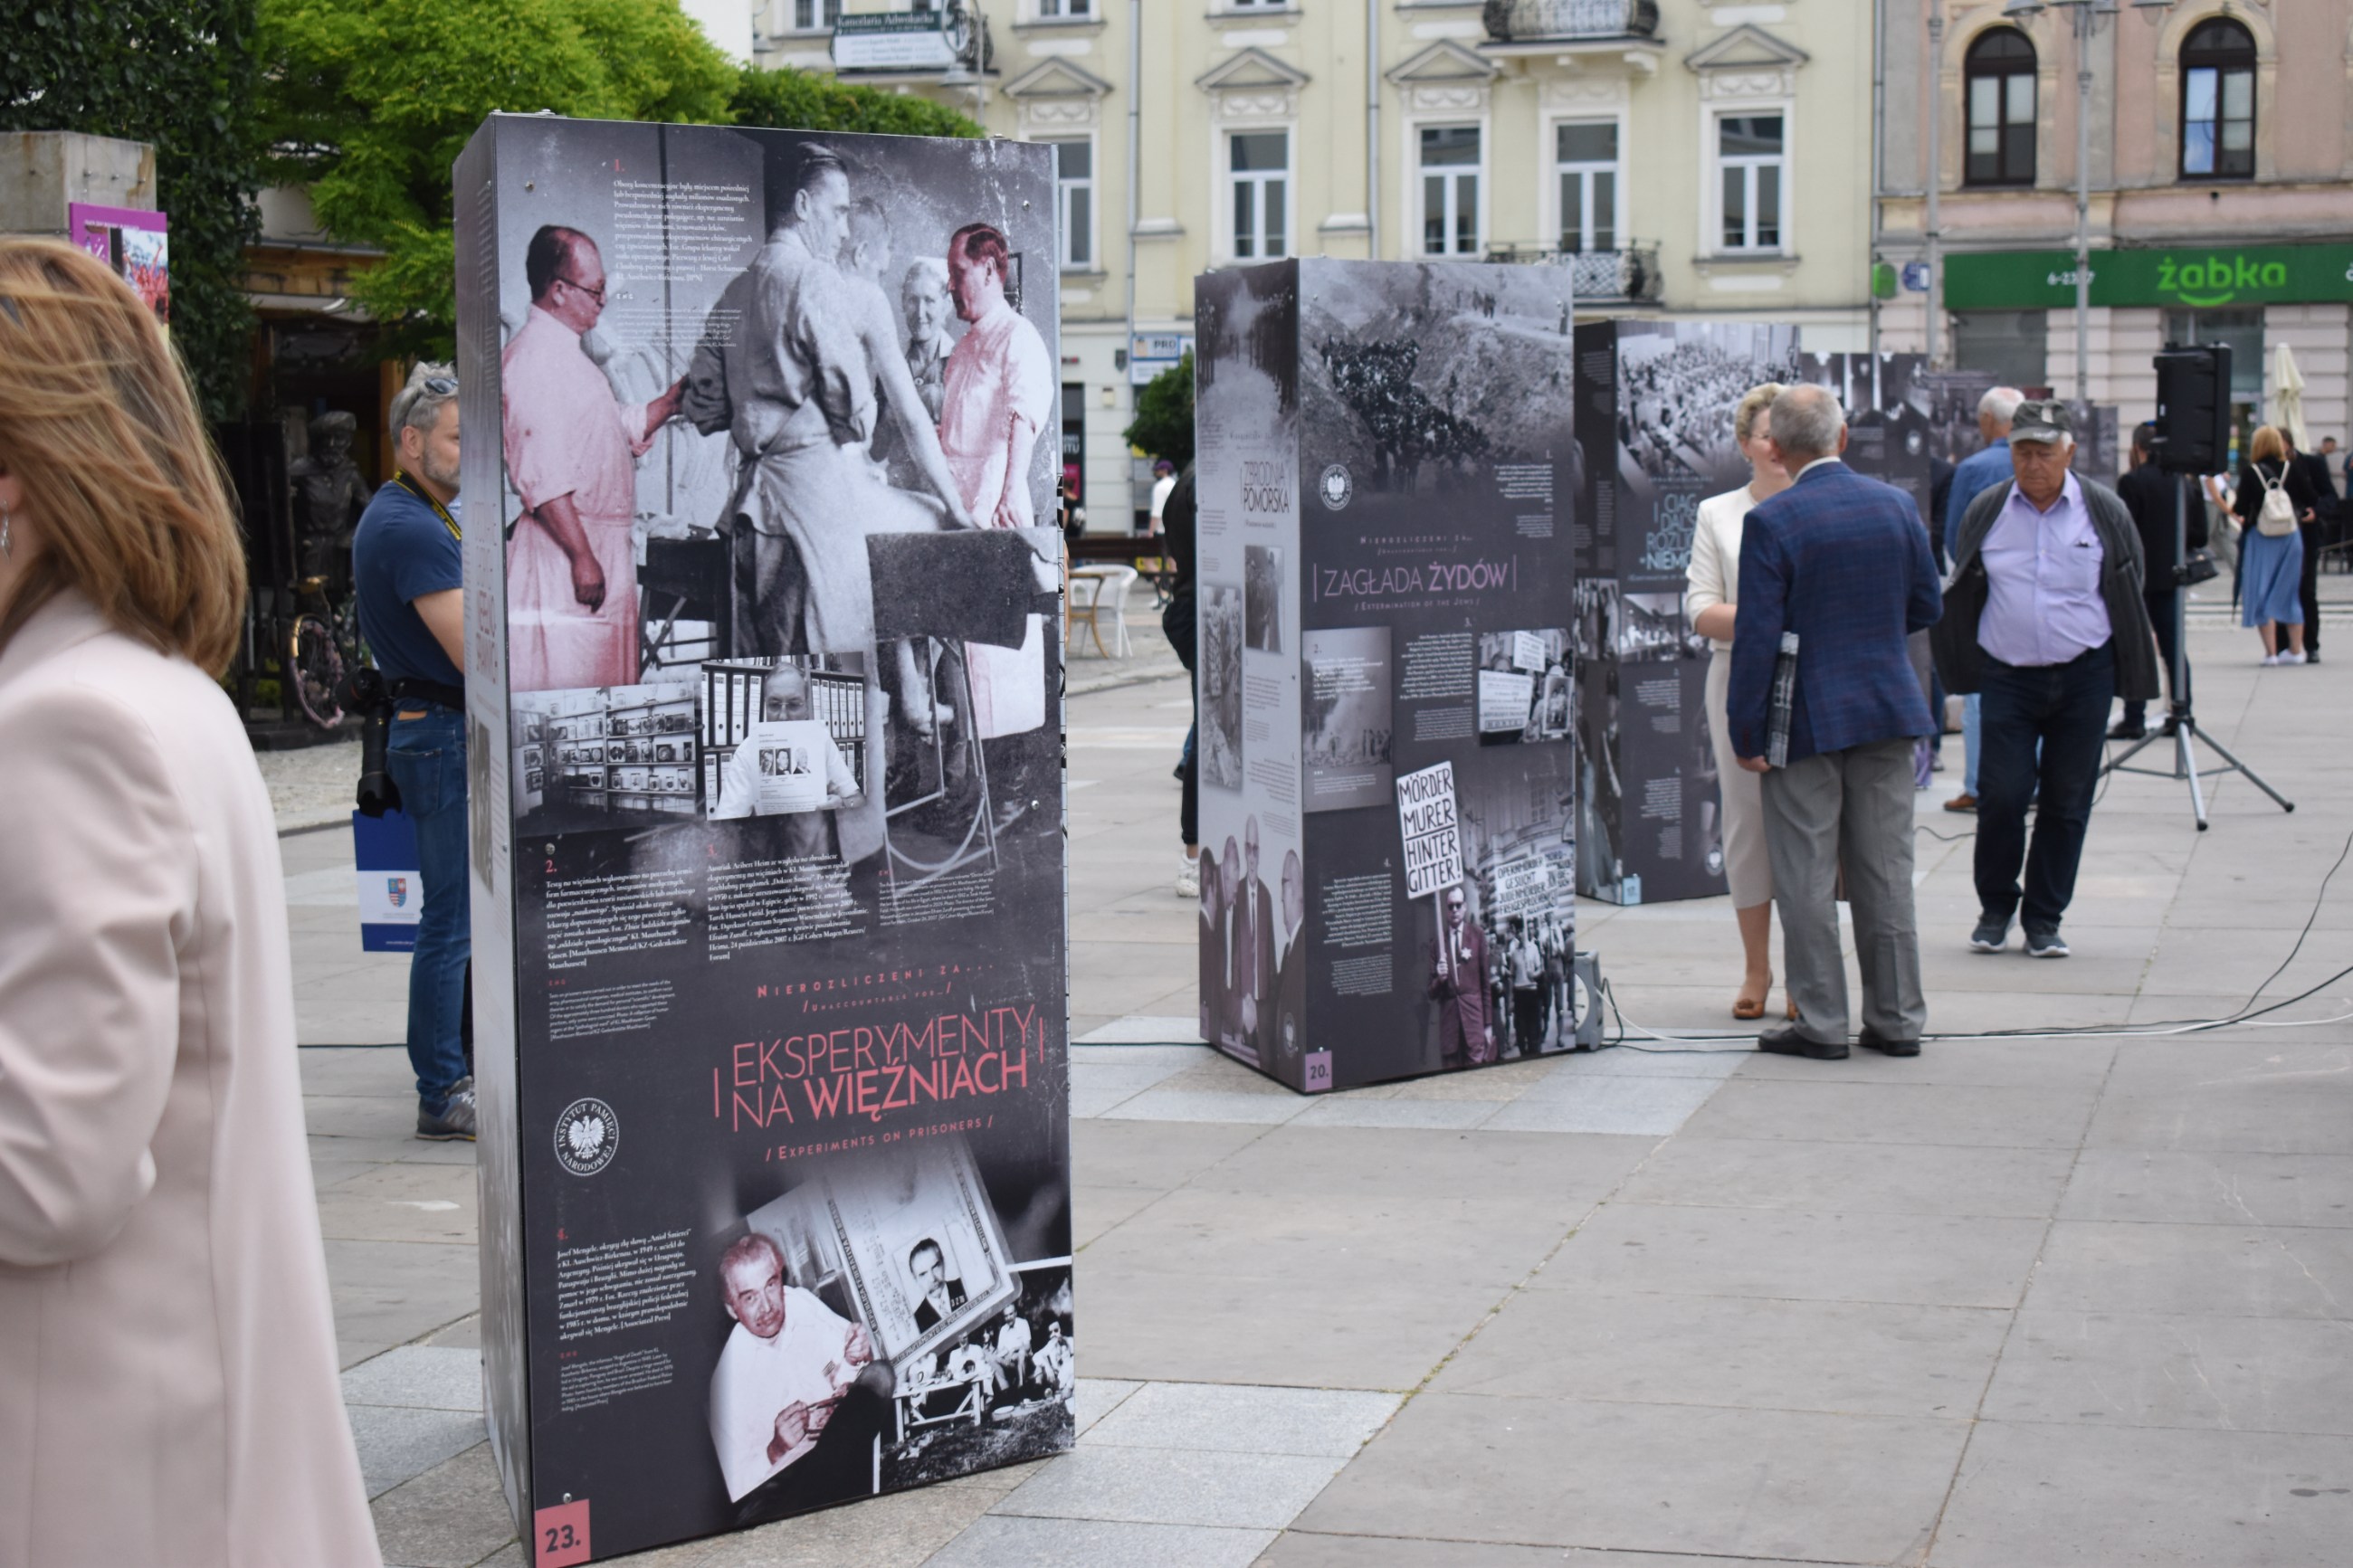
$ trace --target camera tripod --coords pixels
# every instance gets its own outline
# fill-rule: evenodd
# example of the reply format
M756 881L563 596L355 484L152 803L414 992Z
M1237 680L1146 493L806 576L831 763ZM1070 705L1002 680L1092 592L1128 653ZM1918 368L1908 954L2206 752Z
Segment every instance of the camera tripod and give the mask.
M2185 781L2199 832L2210 827L2201 780L2239 772L2284 810L2293 813L2295 805L2224 747L2208 736L2204 742L2225 765L2200 773L2195 743L2200 737L2189 692L2186 628L2187 548L2187 496L2182 476L2175 472L2176 511L2172 658L2169 677L2168 717L2162 727L2153 730L2105 765L2104 772L2137 773L2148 776ZM2127 765L2145 750L2168 739L2174 744L2173 767L2168 771Z

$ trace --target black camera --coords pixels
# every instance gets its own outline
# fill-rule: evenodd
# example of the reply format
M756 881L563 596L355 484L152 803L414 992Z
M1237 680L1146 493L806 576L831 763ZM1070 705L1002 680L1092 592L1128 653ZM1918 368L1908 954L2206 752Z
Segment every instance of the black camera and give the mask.
M338 699L346 710L361 715L362 771L355 795L355 806L364 815L375 819L401 807L400 794L386 770L386 754L394 697L380 670L367 666L347 675L339 687Z

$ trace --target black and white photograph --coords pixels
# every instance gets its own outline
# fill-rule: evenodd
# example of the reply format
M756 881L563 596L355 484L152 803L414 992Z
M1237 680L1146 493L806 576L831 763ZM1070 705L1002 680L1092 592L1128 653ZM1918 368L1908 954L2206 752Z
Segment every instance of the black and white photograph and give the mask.
M821 1163L781 1195L752 1211L717 1260L718 1296L731 1322L710 1383L711 1447L744 1524L1015 1457L1071 1423L1072 1316L1066 1255L1039 1264L1018 1258L989 1187L964 1141L953 1138Z
M1283 553L1279 546L1250 544L1244 547L1245 646L1255 651L1277 655L1286 650L1282 619L1284 598Z
M1683 599L1681 593L1627 593L1622 595L1616 646L1616 658L1626 663L1662 662L1700 656L1693 652L1683 613Z
M1574 640L1567 627L1481 633L1478 641L1478 729L1482 745L1563 741L1570 738L1573 714Z
M1345 287L1311 289L1303 300L1299 326L1310 413L1320 455L1314 473L1337 461L1356 488L1379 494L1437 495L1479 484L1490 463L1548 451L1574 385L1569 316L1560 280L1530 268L1431 267L1366 269L1350 277Z
M517 692L510 708L521 748L540 781L535 791L529 777L517 781L518 830L530 836L588 830L694 814L702 801L697 742L699 690L692 683L667 682L565 691Z
M1237 586L1203 584L1198 590L1199 626L1198 657L1199 726L1198 739L1201 784L1222 790L1238 792L1242 786L1242 656L1245 616L1242 590Z
M702 668L706 696L702 736L708 815L716 821L762 816L815 817L816 814L853 811L866 804L867 705L864 678L859 656L800 655L769 660L709 661ZM821 819L796 825L801 858L839 853L842 834Z
M1305 767L1305 811L1315 812L1382 805L1389 802L1392 778L1390 753L1393 731L1389 630L1385 626L1314 630L1303 634L1303 746Z

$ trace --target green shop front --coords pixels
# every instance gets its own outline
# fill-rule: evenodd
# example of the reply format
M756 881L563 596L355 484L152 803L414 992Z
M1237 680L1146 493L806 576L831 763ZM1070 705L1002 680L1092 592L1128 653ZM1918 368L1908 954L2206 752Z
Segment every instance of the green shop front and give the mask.
M2242 431L2261 420L2271 349L2289 324L2303 329L2293 339L2307 384L2307 405L2345 396L2345 364L2353 334L2353 243L2263 246L2184 245L2094 250L2090 257L2089 304L2108 312L2111 342L2228 343L2233 351L2233 400ZM2050 382L2049 343L2065 339L2076 300L2075 257L2071 249L1952 254L1944 259L1943 303L1951 319L1954 363L2029 387ZM2309 353L2317 337L2339 351L2326 356Z

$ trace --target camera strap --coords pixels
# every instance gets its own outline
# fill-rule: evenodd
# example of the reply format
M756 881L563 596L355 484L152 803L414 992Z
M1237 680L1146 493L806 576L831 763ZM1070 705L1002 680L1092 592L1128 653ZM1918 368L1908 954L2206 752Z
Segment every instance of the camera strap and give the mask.
M428 506L455 540L462 542L462 531L447 508L403 471L396 468L392 480Z

